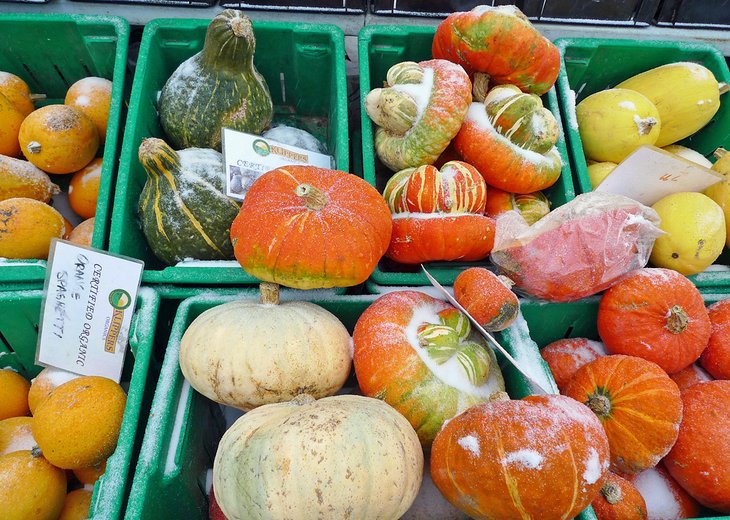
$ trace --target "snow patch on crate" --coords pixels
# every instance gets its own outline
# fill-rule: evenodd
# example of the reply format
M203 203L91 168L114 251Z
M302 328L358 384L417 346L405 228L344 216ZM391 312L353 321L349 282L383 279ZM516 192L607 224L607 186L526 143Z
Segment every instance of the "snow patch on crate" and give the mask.
M191 268L189 267L198 268L204 267L207 268L240 268L240 264L234 260L198 260L190 258L186 258L175 264L175 267Z
M475 435L469 435L460 438L457 442L462 448L469 452L475 457L479 458L481 456L481 452L478 439Z
M569 126L573 131L578 132L579 130L576 111L576 93L572 90L568 90L566 95L567 101L567 117Z
M520 450L507 453L504 458L504 462L508 464L519 464L529 469L541 469L544 459L544 458L541 454L534 450L528 449L522 449Z
M503 336L508 339L511 349L508 349L515 360L524 371L547 392L556 394L559 393L557 387L549 374L549 369L539 353L539 349L537 345L530 336L529 327L520 310L516 319L509 327L502 332ZM534 392L541 393L538 389L533 389Z
M170 475L176 468L175 461L175 457L177 453L182 433L183 422L185 417L191 388L190 384L185 378L183 381L172 430L165 464L164 475Z

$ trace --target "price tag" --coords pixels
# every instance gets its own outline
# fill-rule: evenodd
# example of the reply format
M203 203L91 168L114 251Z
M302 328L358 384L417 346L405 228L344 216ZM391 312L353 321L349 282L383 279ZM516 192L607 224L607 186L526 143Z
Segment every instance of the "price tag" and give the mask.
M722 175L707 168L682 157L651 145L643 145L635 150L612 171L594 191L623 195L649 206L668 195L680 192L700 192L723 179Z
M97 375L120 381L128 340L128 336L144 265L142 261L117 256L98 250L55 239L51 245L46 276L36 356L36 364L55 367L82 375Z
M279 167L293 164L306 165L311 165L323 168L331 168L332 164L330 156L279 142L259 136L222 128L222 147L226 172L226 194L232 198L243 200L248 189L253 182L264 173Z

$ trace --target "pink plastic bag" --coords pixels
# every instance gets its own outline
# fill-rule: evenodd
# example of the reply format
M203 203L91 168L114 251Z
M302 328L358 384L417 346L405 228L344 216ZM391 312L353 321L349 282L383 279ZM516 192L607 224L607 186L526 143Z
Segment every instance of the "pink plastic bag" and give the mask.
M530 227L515 210L499 215L491 260L524 291L531 295L553 301L573 301L599 292L608 288L628 273L647 264L654 242L663 232L658 227L660 218L653 209L621 195L591 192L580 196L553 211Z

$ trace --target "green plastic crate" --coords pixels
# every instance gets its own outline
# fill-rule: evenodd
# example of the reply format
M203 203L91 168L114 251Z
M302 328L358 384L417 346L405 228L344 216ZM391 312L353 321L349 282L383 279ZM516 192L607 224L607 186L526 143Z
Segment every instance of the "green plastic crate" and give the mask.
M153 255L139 226L137 209L139 198L147 177L136 156L141 140L148 137L165 137L159 122L156 105L158 94L169 77L182 62L202 49L209 20L189 19L157 19L147 24L144 31L130 101L130 106L122 149L110 240L110 251L145 260L144 282L217 285L222 284L253 284L259 280L244 272L236 262L213 266L166 266ZM344 33L334 25L297 24L270 22L252 22L257 42L254 64L267 81L275 106L275 121L294 121L325 141L330 154L334 155L338 170L349 171L347 101L344 42Z
M102 249L106 248L111 215L112 197L119 148L128 42L130 29L127 21L121 17L65 14L0 14L0 70L18 75L29 85L31 92L46 94L47 99L35 106L63 103L67 89L77 80L90 76L105 77L113 82L111 102L106 139L103 151L102 175L99 189L92 246ZM44 283L46 260L3 260L0 272L0 283L33 282ZM53 175L52 180L66 189L70 175Z
M207 474L212 465L218 442L225 430L225 423L220 406L193 390L183 377L179 365L179 351L181 338L191 322L207 309L235 299L258 297L254 291L244 289L236 295L229 294L216 296L211 293L188 298L180 304L173 324L138 463L126 512L126 519L182 518L191 519L207 519L208 506L207 493L209 484ZM308 298L305 292L285 294L282 299L305 299L322 306L335 314L351 332L360 314L378 298L372 295L334 297L322 299ZM534 345L511 341L509 335L501 334L501 342L509 352L523 363L534 367L533 372L548 385L554 385L549 370ZM515 370L505 366L506 360L497 353L505 377L506 389L512 398L521 398L534 392L525 379ZM577 517L583 520L596 520L590 508ZM525 315L530 325L537 315L541 318L539 311ZM527 304L533 306L539 310L539 304Z
M90 519L111 520L121 517L131 484L130 468L140 446L156 378L156 369L153 359L153 342L156 330L160 297L152 288L141 288L138 294L136 308L129 334L129 350L126 357L122 377L122 384L128 384L127 401L116 451L108 458L106 470L95 485L89 515ZM43 290L0 292L0 368L12 368L28 379L35 377L42 367L34 364Z
M601 341L597 330L597 318L600 300L600 296L593 296L576 302L560 303L548 303L531 300L522 301L521 307L524 316L530 325L530 336L540 349L552 342L560 339L582 337L594 340ZM703 290L702 295L706 305L710 305L716 302L730 297L730 292L711 292ZM730 516L717 516L717 513L705 509L700 517L706 520L730 520Z
M389 68L399 62L428 60L432 58L431 49L436 27L404 26L381 26L373 25L362 28L358 36L360 80L362 143L362 162L365 180L382 192L388 179L393 173L376 159L374 144L374 126L362 104L371 89L381 87ZM410 286L427 285L431 284L417 266L408 266L383 258L371 277L375 283L383 285ZM563 133L556 145L564 164L560 178L555 185L544 191L555 208L571 200L575 197L568 155ZM435 262L429 265L429 271L441 284L452 285L459 272L467 267L487 264L487 259L480 262ZM544 105L553 113L562 127L556 92L554 88L542 97Z
M613 86L637 74L661 65L681 61L691 61L700 63L709 68L720 82L730 82L730 72L726 60L718 49L709 44L672 41L645 41L606 39L573 38L555 40L562 57L560 74L556 83L573 170L577 194L592 191L577 123L571 91L575 92L575 102L578 103L588 95ZM712 159L712 151L721 146L730 148L730 98L725 93L721 98L720 109L707 126L679 143ZM689 277L699 288L730 287L730 252L727 247L714 266L704 272Z

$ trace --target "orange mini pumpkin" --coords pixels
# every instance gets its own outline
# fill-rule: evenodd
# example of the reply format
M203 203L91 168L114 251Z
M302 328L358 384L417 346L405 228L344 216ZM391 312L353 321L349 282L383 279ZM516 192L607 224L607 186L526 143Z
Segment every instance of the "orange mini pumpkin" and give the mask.
M541 349L541 357L547 362L558 387L562 391L570 381L577 370L586 364L607 354L604 346L601 342L590 340L586 338L564 338L553 342Z
M433 166L429 165L401 170L389 179L383 194L393 217L393 232L386 256L400 263L415 264L432 261L449 260L473 261L486 257L493 247L495 228L494 220L483 215L487 193L487 186L480 174L472 165L459 161L452 161L444 164L440 171Z
M632 483L626 479L614 473L609 471L606 479L598 495L591 504L598 520L647 520L647 507L644 498Z
M676 442L664 461L669 472L690 495L703 505L724 514L730 514L730 459L727 454L730 440L730 381L718 380L696 384L681 394L684 405L684 416Z
M635 475L625 476L636 488L643 497L645 502L649 520L667 520L697 518L700 516L701 508L700 504L689 495L670 475L661 462L656 466L643 471Z
M519 312L519 301L515 293L510 290L512 283L508 277L498 276L484 268L473 267L461 272L454 281L454 295L456 299L477 322L487 331L502 331L511 325L517 317Z
M711 334L707 348L701 354L700 362L705 369L716 379L730 379L730 299L724 299L713 304L707 309L711 324Z
M300 289L342 287L360 284L367 279L388 247L392 229L390 213L381 195L365 181L349 173L308 166L293 165L274 169L262 175L251 185L239 212L231 227L231 237L236 258L248 273L262 280Z
M12 157L16 157L20 154L21 150L18 138L20 129L25 116L0 92L0 154Z
M682 403L677 385L655 364L637 357L617 355L612 355L599 358L581 367L575 374L565 389L565 394L585 404L596 414L605 429L611 449L611 470L631 474L655 466L669 451L675 442L682 417Z
M696 361L708 343L710 336L710 321L703 299L695 285L677 271L660 268L645 268L632 273L606 291L600 303L597 321L598 331L608 351L612 353L641 357L657 364L669 374L679 371Z
M431 453L431 474L435 484L447 500L473 518L494 520L524 518L537 518L544 520L572 518L590 504L602 486L608 466L608 443L600 424L589 410L573 400L559 395L539 395L522 399L488 403L474 406L448 422L435 438Z

